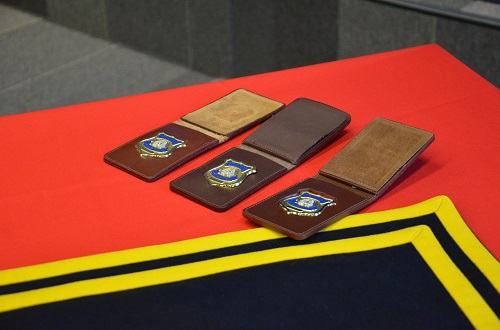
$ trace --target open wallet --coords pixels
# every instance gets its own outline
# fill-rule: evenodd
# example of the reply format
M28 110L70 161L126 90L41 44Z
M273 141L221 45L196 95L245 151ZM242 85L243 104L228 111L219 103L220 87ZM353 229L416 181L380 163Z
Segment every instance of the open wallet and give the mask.
M426 131L382 118L377 118L372 121L323 167L315 177L306 179L266 199L243 210L244 217L254 222L277 231L297 240L306 239L323 228L347 216L356 212L372 203L383 194L417 157L421 153L427 148L434 139L434 135Z
M265 122L244 140L242 144L229 150L203 165L170 182L171 190L216 211L222 212L237 204L245 198L296 167L328 145L336 138L337 133L349 124L350 120L349 114L325 104L304 98L298 98Z
M238 89L201 108L187 114L176 121L165 125L135 138L128 142L105 154L104 158L105 162L148 182L155 181L188 161L221 144L240 133L253 127L262 122L284 107L284 104L243 89Z

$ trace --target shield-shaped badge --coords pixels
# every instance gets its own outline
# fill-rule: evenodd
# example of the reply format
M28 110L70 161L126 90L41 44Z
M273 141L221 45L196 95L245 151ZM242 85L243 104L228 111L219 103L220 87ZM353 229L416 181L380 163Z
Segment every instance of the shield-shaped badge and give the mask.
M224 163L205 172L204 175L209 184L215 186L233 188L238 186L244 181L246 177L256 172L256 167L247 165L241 162L238 162L231 159L226 159Z
M282 198L279 202L280 206L289 214L301 216L317 216L321 214L325 208L329 206L336 205L336 199L320 192L310 190L306 189L307 190L300 190L296 193Z
M182 147L186 147L186 142L173 136L167 134L162 132L151 138L146 139L136 143L136 148L141 156L158 157L164 158L169 156L177 149Z

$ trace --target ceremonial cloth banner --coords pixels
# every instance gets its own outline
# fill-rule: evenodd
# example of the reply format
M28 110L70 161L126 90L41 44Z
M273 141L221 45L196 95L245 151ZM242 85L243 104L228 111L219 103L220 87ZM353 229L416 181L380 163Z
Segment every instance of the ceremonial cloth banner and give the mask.
M87 327L234 328L318 327L325 328L412 328L425 329L500 328L500 264L480 243L461 218L451 201L445 196L439 196L412 206L387 211L349 216L304 241L296 241L265 228L252 229L160 245L84 257L0 271L0 324L3 328L50 327Z

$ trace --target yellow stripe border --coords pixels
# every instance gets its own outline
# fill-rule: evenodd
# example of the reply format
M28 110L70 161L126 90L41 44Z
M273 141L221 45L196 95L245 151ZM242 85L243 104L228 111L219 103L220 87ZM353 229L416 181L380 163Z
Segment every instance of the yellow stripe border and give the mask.
M312 244L286 247L229 256L170 267L77 282L0 296L0 312L4 312L37 305L88 296L109 293L196 278L213 274L282 261L345 253L352 253L397 246L403 244L410 243L414 245L429 266L474 326L478 328L500 327L499 319L461 271L456 266L443 249L429 227L421 225L385 233ZM215 249L280 238L284 236L264 228L248 230L223 234L166 244L102 254L7 270L0 271L0 285L6 285L78 272L176 256ZM484 247L477 239L464 222L450 200L445 196L439 196L415 205L393 210L349 216L329 227L325 231L339 230L407 219L429 214L436 213L447 230L466 255L471 259L491 282L497 291L500 291L500 264Z

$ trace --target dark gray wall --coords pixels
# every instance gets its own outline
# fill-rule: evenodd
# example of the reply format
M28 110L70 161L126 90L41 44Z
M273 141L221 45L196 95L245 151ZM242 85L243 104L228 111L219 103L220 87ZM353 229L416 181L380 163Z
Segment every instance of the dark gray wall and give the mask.
M395 6L382 1L350 0L339 0L339 30L338 59L346 58L430 43L437 43L495 85L500 87L500 28L491 25L447 16L444 11L440 14L435 14L420 10L409 9L403 6ZM454 14L459 6L477 2L466 0L447 0L450 9ZM433 3L435 10L437 2L442 0L421 0L421 2ZM500 13L500 5L491 5L497 7Z
M2 0L0 1L4 3L24 10L29 11L38 15L45 16L47 16L47 5L46 0Z
M233 77L311 64L431 43L437 43L496 85L500 86L500 27L488 22L500 22L500 14L497 20L494 11L487 10L486 16L474 11L478 1L464 0L410 0L406 1L332 0L152 0L145 1L129 0L81 0L77 1L55 0L0 0L11 5L15 4L44 16L53 21L97 37L119 42L142 51L216 77ZM467 18L485 18L487 22L473 21ZM500 5L487 4L494 7L486 7L500 10Z

